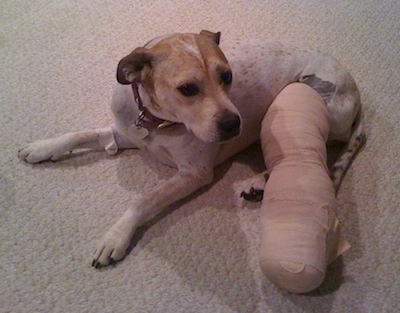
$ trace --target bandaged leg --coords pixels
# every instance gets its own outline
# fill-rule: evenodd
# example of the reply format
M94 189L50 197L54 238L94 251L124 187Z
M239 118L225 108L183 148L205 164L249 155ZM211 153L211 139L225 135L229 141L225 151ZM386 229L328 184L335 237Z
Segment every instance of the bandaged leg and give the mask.
M119 147L117 143L116 139L114 135L114 131L112 127L106 127L102 128L98 128L93 130L83 131L74 133L66 134L71 136L73 142L72 149L86 149L101 150L105 150L108 154L113 155L117 153Z
M118 150L118 146L116 140L114 136L114 132L112 127L107 127L102 129L98 129L98 141L100 145L100 146L104 147L104 149L108 154L112 155L116 154Z
M261 214L262 218L262 239L260 257L260 263L263 273L275 284L291 292L298 293L306 293L318 287L324 279L327 265L350 247L348 243L341 234L335 212L337 204L326 163L326 145L329 129L329 115L323 100L315 90L305 84L295 83L286 87L272 103L263 121L261 135L261 140L265 163L269 171L270 176L265 188Z

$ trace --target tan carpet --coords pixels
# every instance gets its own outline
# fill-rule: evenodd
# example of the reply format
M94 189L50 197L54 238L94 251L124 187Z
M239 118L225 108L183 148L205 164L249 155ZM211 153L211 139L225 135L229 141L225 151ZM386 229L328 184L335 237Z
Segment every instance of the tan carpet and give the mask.
M399 99L400 65L400 5L398 1L351 0L335 1L300 0L296 1L203 1L163 0L107 1L85 0L22 1L2 0L0 4L0 211L0 312L158 312L162 313L301 312L374 313L399 312L400 276L399 196L400 184L400 108ZM325 283L309 296L292 295L279 290L263 277L258 267L259 225L259 205L234 206L238 199L233 188L234 182L246 179L262 167L261 151L255 146L216 170L217 183L174 206L170 213L140 234L137 245L123 262L114 267L98 271L90 266L95 243L140 193L173 174L173 170L165 167L138 151L125 151L112 158L101 152L80 154L57 163L47 163L31 166L17 159L17 148L28 141L72 131L108 125L113 121L108 106L117 63L123 55L157 35L180 31L199 32L202 28L222 32L222 40L256 37L262 40L270 38L287 38L305 42L337 57L353 74L359 85L365 109L365 119L368 142L347 173L338 197L341 205L339 218L353 248L330 267Z

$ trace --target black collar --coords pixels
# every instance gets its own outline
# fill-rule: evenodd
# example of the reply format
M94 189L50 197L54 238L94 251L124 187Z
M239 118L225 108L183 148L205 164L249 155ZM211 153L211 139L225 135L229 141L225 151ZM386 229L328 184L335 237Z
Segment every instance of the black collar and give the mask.
M135 126L139 128L144 128L150 131L156 129L164 128L171 125L176 123L161 119L155 116L146 108L144 106L139 94L138 85L135 81L131 85L135 101L138 106L139 111L139 115L135 122Z

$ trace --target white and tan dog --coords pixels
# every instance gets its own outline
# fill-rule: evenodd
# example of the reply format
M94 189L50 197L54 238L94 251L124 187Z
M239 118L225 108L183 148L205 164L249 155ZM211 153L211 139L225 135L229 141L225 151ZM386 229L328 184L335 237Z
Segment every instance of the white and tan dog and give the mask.
M291 43L261 41L257 40L225 42L219 48L220 34L203 31L199 34L176 34L154 39L143 47L138 48L120 61L117 71L118 84L113 93L111 107L115 117L115 124L110 127L66 134L55 138L36 141L25 146L19 150L19 157L32 164L46 160L56 160L67 152L80 148L104 149L112 155L119 149L140 148L151 153L162 162L178 169L176 174L154 190L144 193L107 232L100 241L94 255L93 266L98 267L110 264L123 258L137 228L169 205L212 182L214 167L259 139L261 122L271 102L286 85L298 81L308 84L321 94L330 112L330 140L345 142L345 149L331 169L334 186L338 188L342 177L353 156L363 141L361 105L358 90L352 77L333 59L314 51L302 49Z

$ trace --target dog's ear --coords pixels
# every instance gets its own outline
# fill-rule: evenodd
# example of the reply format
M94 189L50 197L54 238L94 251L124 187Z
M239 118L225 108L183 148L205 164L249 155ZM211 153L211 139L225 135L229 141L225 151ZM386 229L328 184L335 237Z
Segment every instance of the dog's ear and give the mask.
M219 45L221 36L221 32L214 33L207 30L202 30L199 34L207 37L211 39L218 45Z
M117 81L121 84L130 84L134 82L140 82L141 73L142 69L146 66L151 66L151 61L153 60L153 56L149 50L141 47L135 49L132 53L121 59L118 65L117 70Z

